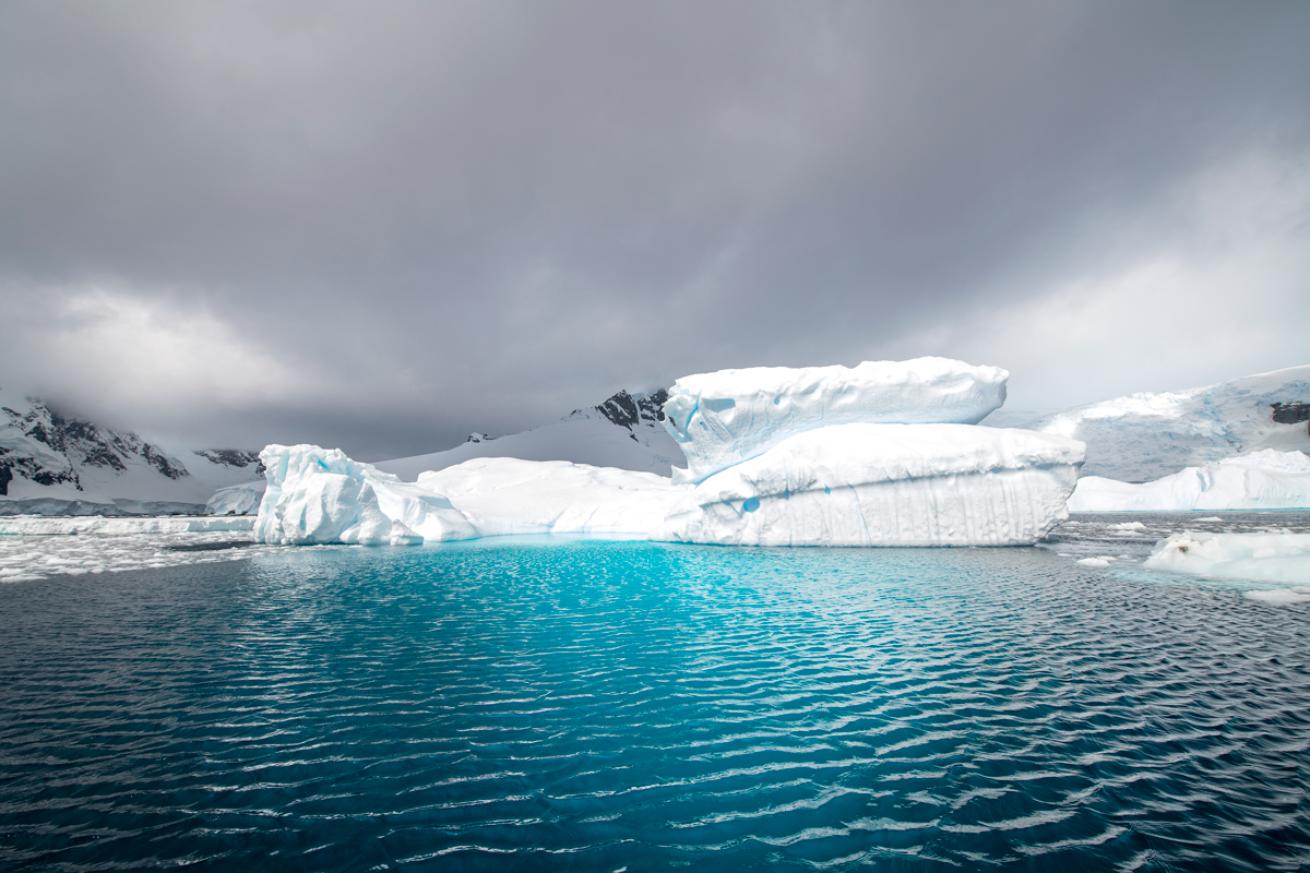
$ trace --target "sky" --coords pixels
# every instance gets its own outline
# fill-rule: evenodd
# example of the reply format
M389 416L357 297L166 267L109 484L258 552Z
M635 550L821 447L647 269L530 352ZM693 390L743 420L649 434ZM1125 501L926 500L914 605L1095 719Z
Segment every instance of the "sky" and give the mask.
M65 2L7 0L0 20L0 385L52 398L74 412L199 446L313 441L371 459L446 448L473 430L502 434L553 419L623 388L657 388L684 374L728 367L842 363L939 354L1010 369L1010 409L1051 410L1140 390L1181 388L1310 361L1310 2L1100 2L582 2Z

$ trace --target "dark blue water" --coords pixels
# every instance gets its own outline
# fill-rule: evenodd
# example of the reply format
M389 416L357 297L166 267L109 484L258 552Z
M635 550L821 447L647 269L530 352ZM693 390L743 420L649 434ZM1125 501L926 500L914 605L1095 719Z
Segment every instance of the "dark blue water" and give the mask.
M1047 550L760 550L582 542L564 545L467 545L441 548L292 550L231 563L0 585L0 868L94 870L194 864L215 869L727 869L871 866L891 870L1014 868L1037 870L1300 869L1310 860L1310 608L1263 606L1226 587L1093 573Z

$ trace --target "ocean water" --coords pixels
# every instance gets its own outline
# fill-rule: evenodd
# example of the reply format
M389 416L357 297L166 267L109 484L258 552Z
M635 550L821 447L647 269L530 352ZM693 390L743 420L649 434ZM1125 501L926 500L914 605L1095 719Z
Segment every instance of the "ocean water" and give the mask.
M1091 535L1070 528L1047 548L930 550L740 549L641 543L496 541L416 548L269 549L235 560L0 584L0 869L108 870L190 865L205 869L780 869L1295 870L1310 866L1310 606L1269 606L1233 587L1149 573L1129 560L1142 529L1101 523ZM1123 552L1123 566L1087 569L1074 556Z

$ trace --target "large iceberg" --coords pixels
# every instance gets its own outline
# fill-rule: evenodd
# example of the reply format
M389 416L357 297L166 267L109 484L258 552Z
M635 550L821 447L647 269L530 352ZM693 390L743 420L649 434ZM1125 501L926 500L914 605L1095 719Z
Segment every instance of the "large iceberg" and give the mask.
M700 482L717 472L756 455L787 436L826 426L851 423L977 423L1004 403L1008 373L998 367L978 366L940 357L926 357L900 362L889 361L863 362L855 367L833 366L803 368L765 367L725 370L677 379L664 406L665 424L687 458L687 469L674 471L675 480Z
M1085 449L1079 441L1035 432L971 426L1004 402L1006 372L936 357L900 363L874 362L853 367L738 369L683 378L676 383L665 408L666 425L688 458L688 468L672 477L561 461L478 458L440 470L422 472L412 484L334 451L310 446L270 446L263 455L268 481L255 529L258 541L288 543L400 543L512 534L587 534L690 542L757 545L941 546L1031 544L1063 518Z
M1028 431L951 424L923 425L845 424L819 428L788 437L760 454L713 475L694 488L689 502L669 520L671 540L758 545L842 545L865 546L1015 545L1034 543L1066 516L1064 503L1073 487L1083 452L1080 443Z
M1069 502L1071 512L1167 511L1310 508L1310 457L1299 451L1283 452L1267 449L1228 458L1202 466L1188 467L1176 473L1140 484L1093 476L1080 479Z

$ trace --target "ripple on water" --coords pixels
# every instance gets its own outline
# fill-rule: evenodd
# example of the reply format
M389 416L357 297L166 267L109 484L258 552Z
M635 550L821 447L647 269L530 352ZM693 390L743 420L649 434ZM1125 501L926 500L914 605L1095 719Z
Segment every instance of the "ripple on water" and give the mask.
M1080 566L1052 550L743 550L632 543L576 543L553 546L483 543L415 549L268 551L241 561L0 586L0 861L10 868L107 869L198 862L221 868L278 863L317 869L571 867L581 869L784 866L937 869L1297 869L1310 862L1310 609L1261 605L1226 587L1146 582Z

